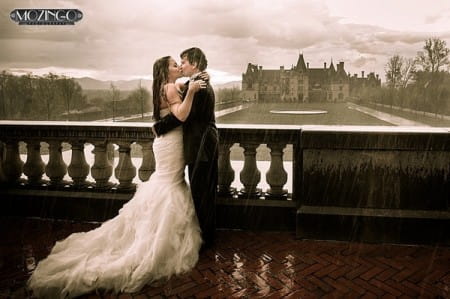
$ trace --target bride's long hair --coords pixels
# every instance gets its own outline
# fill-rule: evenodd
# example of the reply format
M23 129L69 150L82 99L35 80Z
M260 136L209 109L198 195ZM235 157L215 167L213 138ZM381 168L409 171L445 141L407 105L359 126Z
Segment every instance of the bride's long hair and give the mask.
M153 93L153 120L160 120L160 102L163 97L165 97L164 85L168 82L168 73L169 61L171 56L167 56L157 59L153 66L153 83L152 87Z

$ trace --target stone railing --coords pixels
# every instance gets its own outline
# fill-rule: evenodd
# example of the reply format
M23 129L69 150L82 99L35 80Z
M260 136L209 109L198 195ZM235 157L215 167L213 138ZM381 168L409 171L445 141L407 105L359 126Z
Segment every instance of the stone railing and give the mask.
M436 222L442 228L449 224L450 172L450 131L446 128L322 126L219 125L220 142L219 155L219 195L217 211L219 228L296 229L298 237L344 239L366 235L368 219L375 221L375 227L381 227L378 221L383 218L382 231L389 230L393 220L420 222L425 219L425 225L436 232ZM153 138L149 123L26 122L0 121L0 197L8 199L3 201L3 215L79 218L90 220L105 220L115 215L125 201L132 197L136 182L148 180L155 168L152 146ZM243 168L239 173L231 166L237 144L243 149ZM266 148L265 156L270 166L264 175L259 167L257 148ZM136 144L142 149L139 168L133 163ZM70 162L66 164L63 158L63 149L71 149ZM282 161L287 155L292 162L287 169ZM268 187L260 189L263 174ZM91 158L86 158L87 147L92 148ZM48 152L48 162L44 163L43 156ZM367 239L385 239L371 235ZM242 187L233 185L237 178ZM287 186L287 180L292 181L292 186Z
M450 204L450 128L409 127L303 126L300 140L302 168L301 181L296 183L302 186L298 199L297 220L297 236L303 238L361 239L366 241L387 242L423 242L450 241Z
M141 145L143 154L142 163L139 169L139 178L143 181L147 181L155 168L152 147L153 138L148 125L119 123L53 122L0 122L1 129L0 138L3 143L3 161L0 165L0 170L3 174L8 184L24 184L29 187L49 187L55 189L59 187L69 187L73 189L81 189L86 188L105 189L116 188L120 190L134 190L132 182L137 173L136 169L131 160L131 144L136 143ZM94 161L92 165L87 163L85 155L85 143L93 144ZM66 165L62 157L63 143L68 144L72 152L70 165ZM48 163L44 164L41 154L42 150L41 142L47 143L49 156ZM118 145L119 159L117 167L113 170L113 144ZM19 145L20 141L26 144L26 159L25 164L20 158ZM113 171L119 182L117 186L109 184ZM95 185L89 185L86 179L90 172L95 181ZM69 182L62 180L67 172L72 180ZM21 180L22 173L27 177L26 181ZM44 173L48 177L48 181L43 180Z
M0 178L3 182L1 195L10 197L10 204L13 214L33 215L38 211L40 216L53 217L78 217L90 220L102 220L113 216L125 200L130 199L135 191L135 182L148 180L155 168L155 162L152 149L153 137L148 123L42 122L26 122L0 121L0 149L2 160L0 164ZM290 210L290 218L280 214L278 218L289 221L284 226L293 228L295 223L294 210L296 206L291 194L285 188L288 177L295 175L293 169L283 169L283 151L289 143L295 150L301 128L297 126L261 126L221 125L220 129L218 204L223 207L219 222L226 221L231 216L243 219L260 219L261 213L271 214L273 209L283 211ZM257 166L256 149L262 144L267 144L266 156L270 157L270 167L265 175L268 188L261 190L258 186L261 182L261 173ZM243 149L243 169L237 174L231 165L230 154L231 148L239 144ZM42 214L42 209L36 209L36 201L49 201L51 197L53 210ZM138 170L132 161L136 143L139 147L142 162ZM252 207L252 216L244 218L239 216L242 206ZM106 214L102 211L99 215L85 206L100 206L109 210ZM66 164L63 158L64 150L71 150L70 162ZM270 225L270 221L261 223L241 224L239 225L250 226ZM241 188L231 185L238 175ZM106 206L98 203L101 199L112 200ZM85 156L88 149L93 149L90 159ZM44 164L43 155L48 153L48 162ZM118 161L114 162L114 157L118 151ZM25 212L24 207L34 207Z

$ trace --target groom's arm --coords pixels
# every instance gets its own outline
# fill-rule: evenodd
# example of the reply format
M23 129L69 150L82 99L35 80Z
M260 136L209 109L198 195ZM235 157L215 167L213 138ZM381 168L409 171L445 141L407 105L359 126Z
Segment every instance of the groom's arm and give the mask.
M169 113L169 114L159 120L153 124L152 130L155 135L158 136L162 135L166 133L183 124L183 122L178 119L171 113Z
M152 132L157 136L163 135L164 134L183 124L184 122L178 119L171 113L169 113L169 114L159 120L159 121L155 122L152 128ZM199 97L204 98L206 93L206 89L201 89L193 96L195 97ZM209 76L210 75L205 72L199 77L206 82L210 81L209 80ZM187 83L180 84L185 87L183 88L188 88L189 81L185 82ZM194 106L195 104L195 100L193 105ZM192 109L190 114L192 114Z

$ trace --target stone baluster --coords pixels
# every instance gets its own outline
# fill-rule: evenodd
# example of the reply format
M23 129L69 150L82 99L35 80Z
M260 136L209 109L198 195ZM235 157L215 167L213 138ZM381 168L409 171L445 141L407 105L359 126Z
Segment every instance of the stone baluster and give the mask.
M67 171L67 167L62 157L62 150L61 141L53 140L48 142L49 144L49 159L48 163L45 168L45 172L50 179L50 184L54 186L60 185L63 183L63 179Z
M108 143L106 146L106 152L107 158L110 164L113 165L114 165L114 163L115 147L113 143Z
M119 182L120 183L118 187L120 189L134 189L135 186L133 185L132 181L136 175L136 169L132 163L130 151L131 151L131 146L130 142L118 142L119 148L119 162L115 170L115 175Z
M32 140L32 141L27 142L27 159L24 165L24 173L28 178L28 183L33 186L42 185L42 176L45 171L45 164L42 159L40 152L40 142Z
M239 197L246 198L252 198L259 197L261 193L257 188L258 183L260 182L261 176L260 172L257 168L256 159L256 148L260 145L255 143L243 143L241 144L244 149L244 155L245 159L244 162L244 166L240 174L240 180L245 187L239 192Z
M151 141L147 141L145 142L139 142L142 147L142 155L143 155L141 168L140 166L139 171L139 177L141 181L147 181L155 170L155 161L154 154L152 146L153 142Z
M94 155L94 163L91 169L91 174L95 181L95 187L101 189L110 187L109 181L112 174L113 168L112 164L108 158L107 152L108 142L103 141L93 142L94 148L92 152Z
M287 190L284 190L283 187L287 181L287 173L284 169L283 164L283 150L286 144L280 143L270 143L266 145L270 148L271 160L270 167L266 175L266 179L270 187L267 191L267 198L274 198L285 199L287 195Z
M89 173L89 164L86 162L84 150L84 141L75 141L71 143L72 149L72 153L71 162L68 168L68 172L71 177L73 181L74 187L82 187L86 185L86 178Z
M16 141L6 141L6 148L5 159L3 165L3 171L7 181L10 182L17 182L22 174L23 163L20 158L18 142Z
M218 196L229 196L234 193L235 189L230 187L235 177L235 174L230 162L230 149L233 143L221 143L219 146L218 174Z

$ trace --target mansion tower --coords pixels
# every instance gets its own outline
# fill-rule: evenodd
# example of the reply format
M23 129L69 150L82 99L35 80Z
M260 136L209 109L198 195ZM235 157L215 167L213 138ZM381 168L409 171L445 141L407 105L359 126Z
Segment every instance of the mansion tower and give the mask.
M332 61L328 68L325 62L323 68L309 68L309 63L305 64L303 54L300 54L296 65L287 70L282 65L279 70L266 70L261 66L256 65L249 63L246 71L242 76L242 100L264 102L340 102L349 100L351 95L352 89L359 89L363 86L381 86L381 81L378 76L371 72L365 79L362 71L362 78L358 78L356 74L352 77L344 70L344 62L340 62L335 67Z

